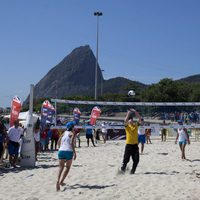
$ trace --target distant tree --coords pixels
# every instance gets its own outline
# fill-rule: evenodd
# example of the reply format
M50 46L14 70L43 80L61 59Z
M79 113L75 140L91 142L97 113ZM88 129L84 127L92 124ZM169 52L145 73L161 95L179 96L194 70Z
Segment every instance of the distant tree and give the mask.
M166 79L162 79L159 83L150 85L142 94L141 96L144 101L151 102L176 102L181 101L185 102L189 100L190 95L192 91L191 87L188 83L182 82L178 82L172 80L172 79L164 78Z

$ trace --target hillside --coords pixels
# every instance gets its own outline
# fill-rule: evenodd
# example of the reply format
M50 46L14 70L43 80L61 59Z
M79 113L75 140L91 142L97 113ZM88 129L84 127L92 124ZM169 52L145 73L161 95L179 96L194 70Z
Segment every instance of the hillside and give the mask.
M181 81L189 83L200 83L200 74L196 75L194 75L183 78L178 80L179 81Z
M68 55L58 64L54 67L35 85L34 94L35 99L42 98L61 98L69 96L81 95L94 96L95 73L96 59L89 45L85 45L75 49ZM101 93L101 86L103 86L103 92L104 94L108 93L112 93L119 94L127 92L125 89L127 85L134 85L138 88L139 87L144 88L145 86L144 84L124 78L120 77L114 78L107 80L104 79L102 72L98 65L98 90L97 92L99 96ZM28 97L25 103L28 102Z

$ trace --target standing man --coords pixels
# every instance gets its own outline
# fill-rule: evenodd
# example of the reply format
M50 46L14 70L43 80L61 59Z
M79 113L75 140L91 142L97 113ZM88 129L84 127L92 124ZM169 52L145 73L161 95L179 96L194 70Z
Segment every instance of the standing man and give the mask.
M162 142L166 142L167 129L165 128L164 127L161 131L161 140ZM163 125L166 125L166 123L164 119L163 121Z
M144 126L144 120L142 117L141 122L141 123L138 129L138 143L141 143L141 154L143 154L144 149L144 145L146 142L146 134Z
M89 121L87 122L87 126L88 126L90 127L86 128L86 133L87 145L89 148L89 139L91 139L93 146L96 147L94 142L93 131L92 127Z
M19 120L15 120L14 122L14 126L10 128L9 127L8 134L8 144L9 160L12 167L16 167L16 163L18 159L19 151L20 144L19 143L20 139L23 135L23 132L21 127L19 127Z
M104 143L106 143L107 135L107 130L105 122L103 122L102 125L102 136Z
M132 168L130 173L133 174L134 174L136 169L139 162L139 157L138 138L138 123L133 121L133 117L132 114L133 112L138 119L139 119L139 123L141 123L141 117L139 113L134 109L129 109L127 112L124 122L125 123L126 139L126 144L125 149L122 166L121 169L122 172L125 172L128 161L129 163L130 157L131 155L133 162Z

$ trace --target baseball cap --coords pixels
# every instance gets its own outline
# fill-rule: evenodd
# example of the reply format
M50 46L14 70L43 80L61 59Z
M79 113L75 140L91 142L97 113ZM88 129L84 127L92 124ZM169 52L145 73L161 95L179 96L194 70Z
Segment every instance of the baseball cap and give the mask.
M72 120L70 123L69 121L66 125L67 129L70 129L74 127L75 124Z

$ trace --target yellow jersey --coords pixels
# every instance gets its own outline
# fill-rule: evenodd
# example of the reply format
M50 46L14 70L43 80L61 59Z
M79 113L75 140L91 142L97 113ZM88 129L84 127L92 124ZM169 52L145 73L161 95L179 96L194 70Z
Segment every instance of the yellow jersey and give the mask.
M134 124L129 124L125 125L126 137L126 144L138 144L138 124L136 123Z

